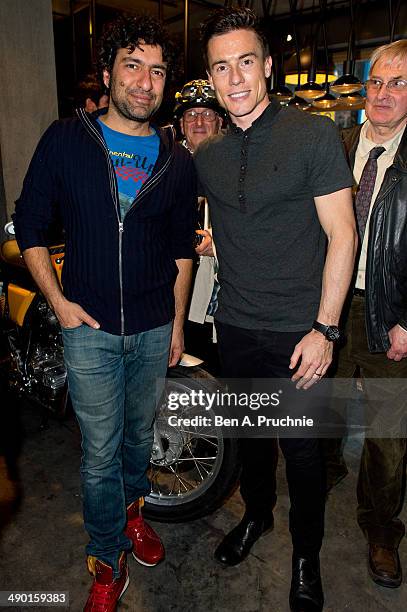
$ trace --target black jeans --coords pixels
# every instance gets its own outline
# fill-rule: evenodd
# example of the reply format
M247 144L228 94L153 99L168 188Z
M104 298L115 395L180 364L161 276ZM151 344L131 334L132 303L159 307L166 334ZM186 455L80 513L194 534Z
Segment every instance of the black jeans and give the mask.
M324 530L325 488L325 478L318 439L304 439L280 438L279 443L286 462L286 472L291 503L290 514L290 530L295 552L304 557L316 555L321 548ZM249 330L217 322L216 325L222 374L226 378L291 378L293 371L289 370L289 361L295 345L307 332L274 332L267 330ZM278 458L278 443L276 438L244 438L239 440L242 463L240 490L248 515L256 518L271 514L276 502L276 470Z

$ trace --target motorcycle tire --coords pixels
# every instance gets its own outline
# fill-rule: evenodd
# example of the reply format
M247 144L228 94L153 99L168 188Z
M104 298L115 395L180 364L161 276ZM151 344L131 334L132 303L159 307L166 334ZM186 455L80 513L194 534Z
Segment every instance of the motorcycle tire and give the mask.
M167 376L166 388L161 400L157 417L157 425L163 448L172 453L170 462L162 465L157 464L152 457L149 474L151 486L151 492L145 499L143 514L148 518L161 522L176 523L198 519L214 511L236 488L240 472L240 466L237 439L223 438L220 428L212 428L209 435L205 435L191 427L187 431L181 427L169 427L165 413L168 417L167 401L169 393L179 393L202 389L206 392L213 393L219 389L219 382L206 371L197 366L191 367L178 366L169 370Z

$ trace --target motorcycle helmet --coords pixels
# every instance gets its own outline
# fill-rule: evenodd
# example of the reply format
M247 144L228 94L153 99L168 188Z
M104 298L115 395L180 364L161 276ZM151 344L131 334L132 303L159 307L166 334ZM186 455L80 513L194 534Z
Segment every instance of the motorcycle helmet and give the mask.
M224 110L219 104L214 91L207 80L201 79L197 79L189 82L184 85L181 91L176 93L175 98L176 103L174 109L174 118L178 120L181 118L185 110L196 107L203 107L210 108L217 112L222 118L226 117L226 114Z

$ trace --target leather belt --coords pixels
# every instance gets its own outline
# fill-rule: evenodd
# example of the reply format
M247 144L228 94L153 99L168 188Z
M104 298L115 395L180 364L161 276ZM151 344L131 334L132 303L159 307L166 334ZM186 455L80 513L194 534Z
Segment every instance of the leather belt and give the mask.
M353 291L353 295L356 296L365 298L365 290L357 288L354 288Z

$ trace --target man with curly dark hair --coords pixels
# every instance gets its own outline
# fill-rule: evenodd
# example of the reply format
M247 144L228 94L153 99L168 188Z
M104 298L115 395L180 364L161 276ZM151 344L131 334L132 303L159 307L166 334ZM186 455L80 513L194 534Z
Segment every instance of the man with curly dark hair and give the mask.
M138 16L130 17L124 15L120 17L107 28L105 28L98 43L98 69L101 76L105 69L111 75L115 63L117 52L121 49L128 49L131 54L137 48L141 40L145 45L161 47L163 60L166 64L166 83L167 85L175 78L178 68L176 47L166 31L153 17L147 16Z
M183 350L183 325L192 269L196 182L191 155L175 141L172 129L160 129L149 121L160 105L169 71L173 68L174 49L161 25L151 17L123 17L107 28L102 37L99 56L101 75L110 95L109 107L91 115L80 109L76 118L53 123L39 142L28 172L14 217L18 242L31 273L61 323L71 400L81 429L83 452L81 470L85 527L91 539L87 547L89 572L95 577L84 612L113 612L128 583L127 554L129 550L142 565L153 566L164 558L164 548L157 534L142 518L143 497L150 491L147 475L153 440L153 425L157 400L168 365L176 365ZM44 236L56 210L62 218L66 236L66 250L61 289L52 270Z

